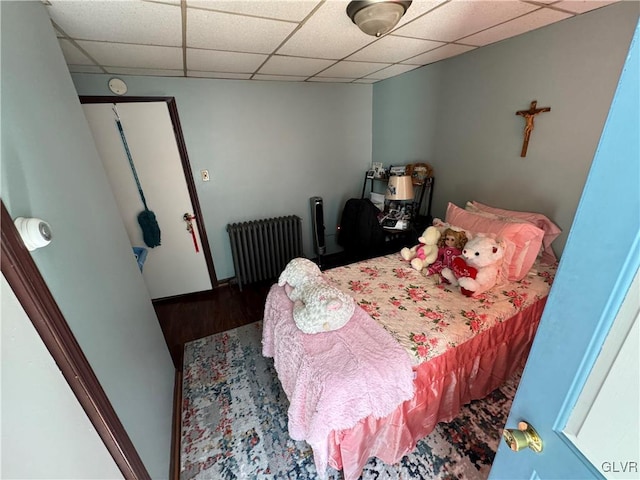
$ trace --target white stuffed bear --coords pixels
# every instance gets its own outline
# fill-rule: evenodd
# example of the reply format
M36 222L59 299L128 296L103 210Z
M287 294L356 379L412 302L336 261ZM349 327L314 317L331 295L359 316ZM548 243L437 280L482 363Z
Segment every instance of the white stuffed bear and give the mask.
M351 318L355 310L355 302L353 298L322 280L314 283L308 283L303 287L299 299L294 302L293 317L298 328L305 333L310 334L319 333L338 329L344 326Z
M467 296L477 296L487 291L496 284L504 253L503 247L495 240L489 237L480 234L474 238L468 241L462 251L462 255L453 260L451 268L444 268L441 273L445 281L455 286L459 285L463 294Z
M312 261L305 258L293 258L286 266L284 270L281 274L278 281L278 286L285 286L285 291L290 300L294 301L298 300L302 291L302 287L309 282L316 282L322 275L320 268Z
M411 248L404 247L400 253L403 259L410 262L412 267L416 270L419 271L436 261L438 253L438 240L440 239L441 233L436 227L431 226L426 229L418 240L421 243Z
M311 261L304 258L296 258L289 262L280 276L277 284L284 286L287 296L294 302L293 313L293 318L298 328L305 333L310 334L336 330L344 326L351 318L355 310L355 302L353 298L327 283L317 265Z

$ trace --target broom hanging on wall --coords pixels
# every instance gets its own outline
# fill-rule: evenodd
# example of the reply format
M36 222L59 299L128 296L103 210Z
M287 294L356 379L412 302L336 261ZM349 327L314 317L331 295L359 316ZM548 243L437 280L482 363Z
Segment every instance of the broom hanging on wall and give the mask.
M153 248L161 244L160 237L161 239L160 229L154 213L148 209L144 195L137 173L125 136L117 109L115 103L112 108L115 115L117 127L119 131L125 151L127 155L132 172L145 210L138 214L138 222L142 230L144 242L148 247Z

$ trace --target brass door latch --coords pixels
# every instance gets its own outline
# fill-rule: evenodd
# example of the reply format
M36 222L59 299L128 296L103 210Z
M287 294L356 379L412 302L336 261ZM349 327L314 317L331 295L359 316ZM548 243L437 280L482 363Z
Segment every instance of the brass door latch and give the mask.
M524 421L518 422L518 429L503 429L503 438L509 446L511 450L517 452L527 447L539 454L543 449L543 444L542 440L534 428Z

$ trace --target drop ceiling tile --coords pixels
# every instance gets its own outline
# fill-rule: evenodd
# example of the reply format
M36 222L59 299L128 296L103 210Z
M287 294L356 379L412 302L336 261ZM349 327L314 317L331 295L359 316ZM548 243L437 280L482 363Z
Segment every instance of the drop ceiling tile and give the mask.
M335 62L331 60L281 56L276 55L270 58L262 67L258 73L263 74L276 74L293 75L309 77L328 67Z
M249 17L234 14L220 13L197 9L187 9L187 47L202 48L240 52L269 53L273 52L296 27L295 23Z
M395 63L428 51L443 45L443 43L419 39L387 35L350 56L345 60L351 60L377 62Z
M281 81L300 82L304 81L309 77L305 76L298 76L276 75L270 75L256 74L251 78L254 80L277 81Z
M94 73L101 74L105 73L101 67L94 65L68 65L69 73Z
M309 82L313 82L334 83L352 83L354 79L350 78L323 77L317 76L315 76L307 80Z
M67 64L82 65L94 65L95 63L71 41L67 39L59 38L59 42L65 59Z
M138 1L76 1L50 0L51 6L47 6L50 17L66 34L75 39L108 41L126 43L138 43L148 45L180 46L182 42L181 23L181 12L178 6Z
M413 65L399 65L393 65L373 73L364 78L366 78L378 80L390 78L415 69L420 67Z
M244 0L187 0L187 8L192 7L225 12L229 12L263 18L278 19L298 22L303 20L320 2L319 0L272 0L268 1Z
M394 31L394 34L438 41L448 42L457 40L539 8L539 6L508 0L506 1L454 1L446 3L424 16Z
M361 79L357 79L352 82L352 83L367 84L372 84L380 80L378 80L370 78L363 78Z
M544 8L528 14L473 35L461 39L460 42L471 45L482 46L490 44L507 38L516 36L524 33L573 16L571 14L546 8Z
M232 79L248 80L252 77L250 73L234 73L212 72L198 71L188 70L187 75L188 77L207 78Z
M375 37L364 34L349 18L346 13L347 0L331 0L322 4L310 19L305 22L299 30L295 32L279 50L277 54L339 60L345 57L374 41Z
M262 63L267 59L266 55L259 54L241 53L211 50L195 49L189 48L187 51L187 66L188 70L218 72L251 73L255 72Z
M471 46L453 44L449 44L444 46L423 54L416 56L401 63L405 64L418 65L424 65L428 64L467 52L476 48Z
M564 0L552 5L555 7L572 12L577 14L581 14L595 9L603 7L617 2L618 0L603 1L591 0Z
M376 71L380 70L389 66L389 64L383 63L357 62L347 61L341 61L318 74L318 76L325 77L350 78L354 79L367 76Z
M419 0L417 1L413 1L405 13L405 14L400 20L395 28L398 28L420 16L432 10L438 6L450 0Z
M183 76L183 70L154 69L131 68L121 67L105 67L108 73L112 74L127 75L150 76L175 77Z
M78 45L84 49L98 64L116 67L144 68L167 69L182 69L183 65L181 48L113 43L82 41L77 41Z

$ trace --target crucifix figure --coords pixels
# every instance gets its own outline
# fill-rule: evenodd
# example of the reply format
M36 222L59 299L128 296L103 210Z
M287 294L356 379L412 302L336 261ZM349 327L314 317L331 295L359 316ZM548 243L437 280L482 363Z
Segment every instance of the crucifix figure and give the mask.
M548 112L552 109L550 107L536 108L537 104L535 100L531 102L529 110L525 110L517 111L516 114L521 116L525 118L526 124L524 130L524 140L522 149L520 157L525 157L527 150L530 137L531 133L534 128L534 117L540 113Z

